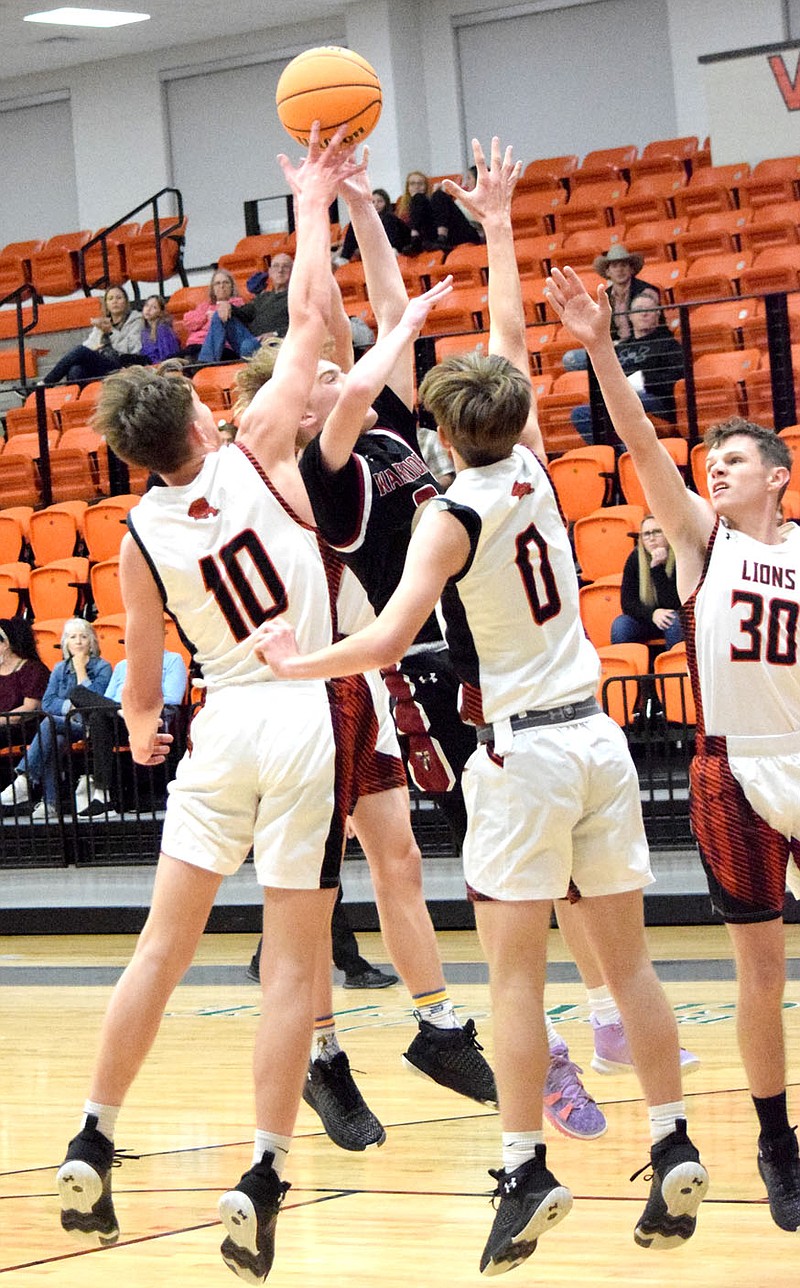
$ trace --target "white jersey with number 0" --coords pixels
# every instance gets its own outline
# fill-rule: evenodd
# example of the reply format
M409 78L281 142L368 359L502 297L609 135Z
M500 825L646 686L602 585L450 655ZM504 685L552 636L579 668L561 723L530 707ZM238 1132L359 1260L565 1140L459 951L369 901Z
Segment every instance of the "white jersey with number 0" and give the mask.
M585 634L579 614L578 584L568 535L546 473L530 449L517 444L510 456L492 465L461 470L443 499L431 502L432 507L445 506L461 520L470 538L471 554L464 572L447 585L439 609L455 668L465 689L464 714L476 722L492 723L522 711L552 708L584 699L595 694L599 678L599 658Z

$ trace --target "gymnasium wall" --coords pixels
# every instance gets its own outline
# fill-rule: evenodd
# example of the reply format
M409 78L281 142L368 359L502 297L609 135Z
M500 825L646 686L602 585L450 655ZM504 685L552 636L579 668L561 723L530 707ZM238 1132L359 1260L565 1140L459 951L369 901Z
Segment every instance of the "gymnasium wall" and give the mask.
M38 75L0 81L0 171L7 194L11 174L14 194L0 205L0 243L73 227L100 227L163 185L176 182L184 189L190 221L186 263L202 264L243 236L241 201L284 189L273 156L289 142L276 121L273 92L279 66L300 49L319 43L346 43L373 59L387 81L387 106L373 141L373 179L396 194L406 171L416 166L437 173L458 168L468 159L468 138L500 132L523 159L685 133L706 135L709 123L698 56L787 39L787 12L781 0L564 0L539 0L501 7L491 0L368 0L315 21ZM38 107L41 97L62 97Z

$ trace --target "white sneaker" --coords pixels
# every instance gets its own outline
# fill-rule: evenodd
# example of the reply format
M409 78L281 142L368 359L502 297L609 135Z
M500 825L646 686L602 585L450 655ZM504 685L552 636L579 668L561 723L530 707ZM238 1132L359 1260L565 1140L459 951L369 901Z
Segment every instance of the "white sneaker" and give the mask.
M75 794L75 808L77 814L86 809L92 796L94 788L93 778L89 775L82 775L78 781Z
M50 808L49 813L46 802L43 798L34 808L31 816L32 822L45 822L50 819L55 820L56 811L54 806Z
M17 775L0 794L0 805L7 807L28 803L30 796L28 782L24 775Z

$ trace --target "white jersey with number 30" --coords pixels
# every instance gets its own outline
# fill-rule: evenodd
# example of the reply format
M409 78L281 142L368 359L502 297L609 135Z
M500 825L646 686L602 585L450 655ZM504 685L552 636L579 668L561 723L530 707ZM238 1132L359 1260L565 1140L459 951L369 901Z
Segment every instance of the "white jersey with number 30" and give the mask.
M794 526L779 545L767 545L720 523L716 530L702 580L693 600L695 647L705 729L708 735L744 736L777 735L800 731L800 670L798 666L798 633L800 613L800 528Z
M153 487L129 515L129 526L162 589L165 604L193 646L208 687L271 680L271 670L256 659L249 636L260 623L282 614L294 628L301 653L319 649L333 640L330 604L334 602L342 567L336 558L324 555L315 529L299 519L274 490L251 456L235 444L207 456L197 477L184 487Z
M492 723L525 710L552 708L584 699L595 694L600 672L598 656L587 638L579 614L578 584L568 535L546 473L530 450L518 444L509 457L490 465L460 471L444 498L431 502L432 507L445 506L463 523L473 549L463 574L449 582L441 599L440 613L454 665L465 689L464 714L477 722Z

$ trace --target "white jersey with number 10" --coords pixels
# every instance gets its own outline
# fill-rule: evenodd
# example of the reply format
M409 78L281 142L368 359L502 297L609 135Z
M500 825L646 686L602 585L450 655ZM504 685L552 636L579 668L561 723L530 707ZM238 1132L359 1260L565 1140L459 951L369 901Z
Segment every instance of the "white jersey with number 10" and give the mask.
M130 514L129 525L162 590L165 604L193 646L208 688L271 680L271 670L256 659L248 636L262 622L281 615L294 627L301 653L318 649L332 642L332 603L335 599L342 568L337 559L323 552L315 529L300 520L273 489L249 453L233 444L207 456L197 477L184 487L152 488Z

